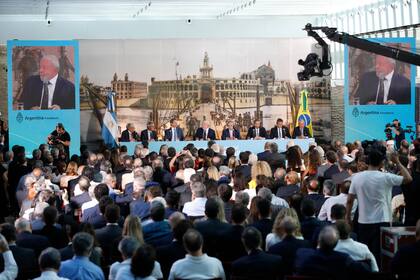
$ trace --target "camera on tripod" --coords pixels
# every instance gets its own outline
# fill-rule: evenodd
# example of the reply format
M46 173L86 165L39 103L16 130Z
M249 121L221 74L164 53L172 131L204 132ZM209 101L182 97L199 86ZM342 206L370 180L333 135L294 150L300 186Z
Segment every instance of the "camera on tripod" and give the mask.
M391 140L393 139L392 134L392 128L395 128L396 127L395 124L387 123L385 126L384 133L385 131L386 136L386 140Z

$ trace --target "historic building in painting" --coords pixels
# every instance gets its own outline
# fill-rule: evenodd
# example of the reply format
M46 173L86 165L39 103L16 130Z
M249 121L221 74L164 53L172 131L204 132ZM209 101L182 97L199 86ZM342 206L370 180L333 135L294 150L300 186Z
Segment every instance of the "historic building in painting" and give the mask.
M126 73L123 80L118 79L118 77L116 73L115 72L113 78L111 82L111 87L113 91L117 94L116 96L117 100L120 99L129 99L133 98L138 99L142 99L147 98L147 83L142 82L130 81L128 78L128 74Z

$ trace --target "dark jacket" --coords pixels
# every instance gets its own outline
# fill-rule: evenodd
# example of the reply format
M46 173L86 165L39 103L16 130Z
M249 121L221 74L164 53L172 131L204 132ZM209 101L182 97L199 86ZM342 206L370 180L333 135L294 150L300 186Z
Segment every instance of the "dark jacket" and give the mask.
M147 129L143 130L142 130L140 134L140 139L143 143L145 142L149 142L148 131ZM158 140L156 131L151 131L151 140L152 138L155 142L156 141Z
M220 258L223 261L231 262L243 256L247 255L247 253L242 242L241 237L244 230L244 226L240 225L233 225L223 234Z
M397 252L392 260L392 270L393 274L399 275L399 279L420 279L420 272L418 268L418 262L420 258L420 241L415 242L417 243L401 247Z
M113 252L116 252L117 250L118 241L121 239L122 233L122 229L120 226L116 225L108 225L100 229L95 230L95 232L96 238L100 246L103 250L104 263L105 265L109 265L113 259Z
M298 185L287 185L285 186L280 186L277 191L276 196L280 197L288 201L288 200L293 194L298 193L300 189Z
M272 232L273 224L273 220L272 220L268 218L266 218L258 220L252 224L248 225L251 226L252 226L256 228L260 231L262 238L262 248L265 248L265 244L266 236L270 233Z
M250 181L251 179L251 166L246 164L244 165L241 164L234 169L234 173L236 174L238 173L242 173L247 180Z
M305 240L312 241L313 239L313 237L318 228L323 226L324 224L323 222L318 219L314 217L304 217L301 222L301 233Z
M273 245L269 248L268 253L281 256L283 260L284 266L285 267L284 271L286 275L292 275L293 273L294 264L296 255L296 251L301 248L311 248L310 242L303 240L296 239L294 236L286 236L282 241L277 243Z
M59 76L58 76L54 90L52 104L55 105L59 105L61 109L75 109L75 88L73 83ZM25 83L22 94L21 101L24 105L24 110L29 110L35 106L40 106L43 88L43 83L41 80L39 75L35 75L28 78Z
M255 138L256 136L256 128L253 126L248 129L248 130L246 138L248 139ZM268 136L265 128L264 127L260 127L259 130L259 137L266 138L268 138Z
M170 128L165 130L165 135L164 140L167 141L172 141L172 127ZM179 127L177 127L176 130L177 136L179 141L184 141L184 137L183 130Z
M68 243L68 238L66 234L63 229L56 227L58 226L52 225L45 225L41 231L38 233L48 238L49 241L52 247L59 249L65 247Z
M222 135L221 140L225 140L230 137L230 133L228 128L227 128L222 131ZM234 129L233 131L233 135L236 139L240 139L240 132L238 130Z
M88 192L86 191L87 192L83 192L83 193L73 197L70 200L70 204L73 209L76 209L81 208L82 204L83 204L92 200Z
M40 272L38 266L36 255L34 250L14 245L9 245L10 250L12 253L18 267L18 273L17 280L23 280L32 279L39 276ZM0 268L2 272L4 269L4 261L1 257L0 264Z
M258 160L259 161L266 161L268 164L268 160L271 154L271 151L270 150L266 150L257 154Z
M365 266L351 259L351 257L347 254L335 251L323 252L325 251L306 248L297 249L295 261L295 268L298 275L321 277L324 279L356 279L360 276L368 272ZM361 279L366 279L362 277Z
M201 128L198 128L194 136L194 140L203 140L204 138L204 129L200 127ZM210 128L208 128L208 132L206 140L214 140L216 139L216 135L214 130Z
M50 246L50 243L46 237L41 235L33 234L29 232L25 231L18 234L17 233L16 240L16 244L20 247L31 249L35 251L36 256L39 256L42 251Z
M173 239L173 236L171 228L168 222L166 221L154 221L144 226L143 229L144 239L145 243L149 244L155 247L162 245L166 245L171 243Z
M394 100L398 104L411 104L411 85L409 80L404 76L394 72L389 89L388 96L388 100ZM363 74L355 97L359 97L360 105L367 105L367 103L371 101L375 102L379 84L379 79L376 74L374 71Z
M205 221L195 223L195 228L202 234L204 242L203 251L209 255L214 257L218 257L220 252L220 248L222 241L224 237L224 233L230 230L232 226L230 224L221 222L216 219L208 219Z
M170 244L157 247L156 252L156 256L157 260L161 266L161 268L163 275L164 279L167 279L169 275L170 270L174 262L178 260L183 259L187 253L184 248L182 242L175 240L170 243Z
M284 272L283 271L283 266L282 257L268 254L260 250L254 250L249 253L251 254L242 257L232 263L232 275L237 277L241 277L241 279L283 279Z
M319 213L322 206L326 200L327 198L324 197L324 195L317 193L312 193L310 194L306 194L308 195L304 196L304 199L308 199L313 201L315 206L315 214L317 217Z
M270 138L272 139L279 138L277 125L270 130ZM282 126L282 138L291 138L290 132L288 128L286 126Z
M299 127L295 127L293 133L293 138L297 138L301 136L301 132ZM306 137L312 137L312 135L311 135L308 127L304 127L303 130L303 136Z
M130 142L130 133L127 129L123 131L122 131L121 135L120 142ZM136 131L133 131L132 134L132 138L136 141L140 141L140 137Z

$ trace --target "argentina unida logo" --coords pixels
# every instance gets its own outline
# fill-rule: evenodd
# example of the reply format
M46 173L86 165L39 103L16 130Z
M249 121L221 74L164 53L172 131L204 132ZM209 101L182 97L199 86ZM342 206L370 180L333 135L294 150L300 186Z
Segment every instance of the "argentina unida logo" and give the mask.
M16 117L16 121L19 123L22 123L23 119L23 116L21 112L19 112Z
M359 111L357 107L355 107L352 112L352 114L354 117L358 117L359 115Z

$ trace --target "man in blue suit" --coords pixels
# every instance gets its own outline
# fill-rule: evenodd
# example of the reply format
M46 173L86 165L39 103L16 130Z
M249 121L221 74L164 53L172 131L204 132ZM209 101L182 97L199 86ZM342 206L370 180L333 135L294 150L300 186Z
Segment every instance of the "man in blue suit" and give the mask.
M222 140L236 140L240 139L240 134L238 130L234 128L234 122L231 120L230 119L227 123L227 128L223 130L222 135Z
M40 60L39 75L35 75L28 78L25 82L20 102L22 102L25 110L71 109L75 109L75 88L73 83L63 78L58 75L59 69L59 61L57 57L53 55L46 55Z
M216 135L214 130L211 128L209 128L209 124L208 121L203 121L202 123L202 127L198 128L194 136L194 140L206 140L204 141L210 140L214 140L216 139Z
M184 135L182 130L179 126L178 128L178 123L176 119L174 118L170 120L170 124L171 126L170 128L165 130L165 135L164 140L167 141L184 141Z
M375 71L368 72L363 74L355 97L359 97L360 105L383 105L406 104L410 104L411 100L411 85L409 79L395 71L395 60L384 56L376 55L375 60Z

